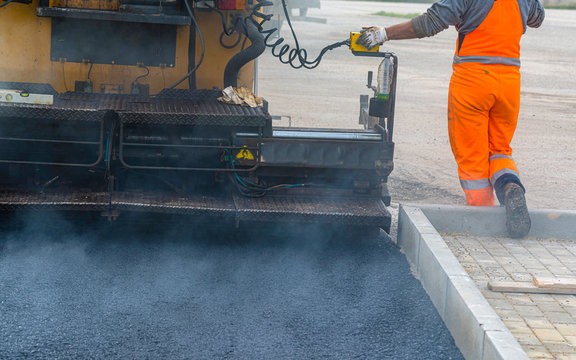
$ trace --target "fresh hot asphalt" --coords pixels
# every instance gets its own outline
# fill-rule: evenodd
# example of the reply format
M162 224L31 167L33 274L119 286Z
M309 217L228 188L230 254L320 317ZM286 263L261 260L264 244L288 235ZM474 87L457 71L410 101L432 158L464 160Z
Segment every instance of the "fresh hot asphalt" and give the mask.
M84 226L55 216L48 218L25 217L17 228L9 223L0 234L0 358L70 358L237 359L314 358L425 359L463 359L441 319L399 250L386 235L351 240L349 236L336 236L331 231L305 228L293 233L295 227L262 231L258 234L235 236L225 227L205 231L192 224L169 224L154 216L135 225L125 224ZM171 231L159 231L158 227L169 227Z

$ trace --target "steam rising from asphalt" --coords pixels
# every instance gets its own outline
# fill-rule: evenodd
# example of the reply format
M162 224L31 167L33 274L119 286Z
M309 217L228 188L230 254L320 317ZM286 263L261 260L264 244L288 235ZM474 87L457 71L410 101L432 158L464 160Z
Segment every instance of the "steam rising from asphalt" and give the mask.
M0 238L0 357L73 358L307 358L328 357L461 359L451 339L417 281L411 275L403 257L386 238L343 239L326 229L310 228L249 236L244 232L233 238L231 229L176 225L155 216L137 225L119 224L112 226L80 226L57 217L45 218L25 218L22 229L3 231Z

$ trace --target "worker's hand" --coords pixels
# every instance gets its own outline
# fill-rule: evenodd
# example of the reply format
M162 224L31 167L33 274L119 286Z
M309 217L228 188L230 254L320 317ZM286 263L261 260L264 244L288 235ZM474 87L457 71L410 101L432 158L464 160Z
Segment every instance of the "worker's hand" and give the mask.
M380 45L389 40L388 39L386 31L384 27L373 26L371 27L363 28L362 32L361 30L362 35L357 39L356 43L365 47L369 49L369 50L373 48L378 45Z

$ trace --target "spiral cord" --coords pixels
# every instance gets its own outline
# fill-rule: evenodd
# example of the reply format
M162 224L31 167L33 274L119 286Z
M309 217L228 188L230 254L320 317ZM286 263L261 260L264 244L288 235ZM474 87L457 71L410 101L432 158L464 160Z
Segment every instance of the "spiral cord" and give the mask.
M329 51L349 43L346 41L337 42L323 48L314 60L309 60L307 50L300 47L299 41L291 23L290 16L285 0L281 0L284 14L294 40L295 45L292 49L289 44L284 43L285 39L280 37L274 41L270 40L275 33L279 32L279 28L264 29L263 24L270 20L273 15L269 14L265 14L261 11L263 7L271 6L275 5L271 1L267 0L258 1L252 8L252 13L243 21L251 21L257 26L260 33L264 35L266 47L271 48L272 55L279 59L282 64L289 64L292 68L297 69L301 68L312 69L316 68L320 63L324 55ZM260 22L257 18L261 18Z

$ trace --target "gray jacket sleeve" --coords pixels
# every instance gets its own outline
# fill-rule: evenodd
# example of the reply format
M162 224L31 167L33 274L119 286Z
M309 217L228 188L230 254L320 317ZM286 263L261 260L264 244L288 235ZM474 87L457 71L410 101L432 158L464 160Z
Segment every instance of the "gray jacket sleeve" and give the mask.
M412 26L416 34L419 38L432 36L448 28L449 26L459 24L464 14L469 6L469 0L442 0L435 3L428 9L426 13L412 19Z
M428 9L426 13L412 19L412 26L418 38L432 36L447 28L452 25L457 25L459 34L467 34L476 29L486 17L491 10L495 0L442 0L435 3ZM540 26L544 18L544 9L539 0L517 0L522 18L523 25L525 32L526 26L535 27Z
M539 0L529 0L529 9L527 19L527 24L529 27L538 28L542 23L544 19L545 15L545 11L542 5Z

